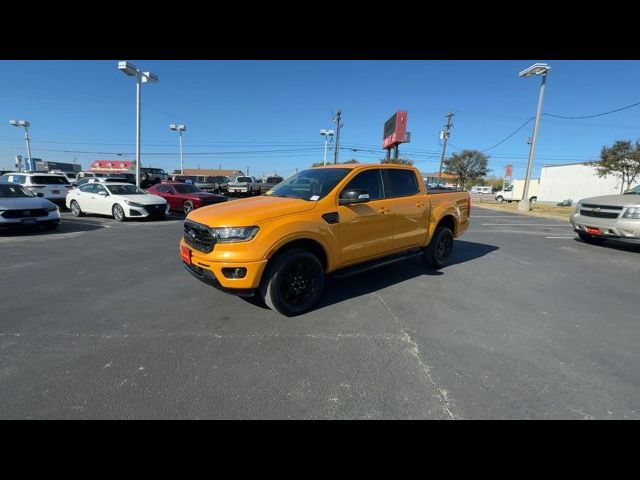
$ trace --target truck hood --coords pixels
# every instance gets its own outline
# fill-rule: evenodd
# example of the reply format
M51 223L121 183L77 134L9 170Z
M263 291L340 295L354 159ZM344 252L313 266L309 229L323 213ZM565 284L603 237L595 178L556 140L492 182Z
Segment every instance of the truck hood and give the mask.
M189 220L212 227L238 227L255 225L263 221L278 217L312 210L318 204L315 202L290 198L262 196L225 202L193 210L187 217Z
M0 211L4 210L27 209L33 209L48 208L55 204L41 197L30 197L8 198L0 198Z
M628 207L640 205L640 196L636 195L608 195L604 196L600 196L581 199L578 203L585 204L604 205L613 206L617 206Z

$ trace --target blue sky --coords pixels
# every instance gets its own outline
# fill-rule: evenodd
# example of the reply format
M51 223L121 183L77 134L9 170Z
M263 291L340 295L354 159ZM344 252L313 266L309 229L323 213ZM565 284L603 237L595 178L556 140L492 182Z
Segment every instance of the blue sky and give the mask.
M487 148L505 138L536 112L540 78L519 78L516 73L537 61L551 64L543 111L557 115L576 116L596 114L640 101L640 61L559 61L540 59L513 61L158 61L128 59L138 67L159 74L160 83L143 85L143 165L179 169L178 136L168 128L170 123L185 123L185 168L249 168L255 176L276 171L284 175L323 159L323 144L318 130L332 128L332 114L339 106L343 112L342 146L360 151L341 150L340 159L356 158L361 161L377 161L383 157L381 141L383 122L399 109L407 110L411 143L400 147L401 156L413 159L423 172L437 172L441 147L438 135L449 109L456 113L450 141L453 148ZM22 131L7 124L11 118L31 121L32 152L35 158L81 163L86 169L94 159L135 158L135 82L117 70L115 61L0 61L0 125L0 168L13 168L15 154L26 155ZM579 162L597 158L601 147L618 139L640 139L640 107L588 120L565 120L543 117L536 152L534 177L542 164ZM532 123L508 141L491 151L490 168L500 177L507 162L514 165L514 176L522 178L528 152L527 140L532 130Z

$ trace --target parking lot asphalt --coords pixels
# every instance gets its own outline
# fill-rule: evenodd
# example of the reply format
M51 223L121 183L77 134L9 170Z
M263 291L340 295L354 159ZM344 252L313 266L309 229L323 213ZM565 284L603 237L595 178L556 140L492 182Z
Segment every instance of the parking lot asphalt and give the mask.
M178 249L183 217L176 215L160 222L138 221L119 223L105 217L76 218L63 212L63 224L56 232L0 233L0 418L233 418L384 418L485 419L492 418L575 419L640 418L640 298L638 294L640 246L616 242L596 247L577 240L566 222L474 208L470 231L455 241L454 263L440 271L430 271L416 258L355 277L329 280L319 307L307 314L292 319L212 289L189 276L181 267Z

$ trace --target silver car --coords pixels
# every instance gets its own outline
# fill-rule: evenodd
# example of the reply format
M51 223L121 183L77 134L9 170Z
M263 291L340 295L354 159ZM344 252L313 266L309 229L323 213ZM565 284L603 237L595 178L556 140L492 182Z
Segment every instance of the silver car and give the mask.
M0 227L9 227L34 226L41 225L48 229L54 229L58 227L60 223L60 215L58 207L50 201L42 197L42 193L35 194L18 184L14 183L2 183L0 186Z
M610 195L587 198L579 201L576 205L575 211L570 215L570 222L574 230L583 241L594 244L600 244L609 239L619 239L640 241L640 185L622 195Z

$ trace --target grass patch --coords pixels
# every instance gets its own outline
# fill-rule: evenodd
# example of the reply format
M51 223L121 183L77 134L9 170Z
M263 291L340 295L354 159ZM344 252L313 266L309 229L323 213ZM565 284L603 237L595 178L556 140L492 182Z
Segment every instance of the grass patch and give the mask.
M546 215L564 219L568 219L570 215L574 210L575 206L568 207L546 204L537 203L532 206L532 210L527 213L535 215L537 214L542 215ZM496 210L504 211L508 211L516 213L518 212L518 202L508 203L499 203L494 200L490 201L486 201L474 202L475 205L482 206Z

